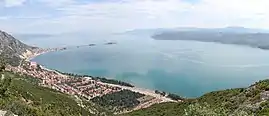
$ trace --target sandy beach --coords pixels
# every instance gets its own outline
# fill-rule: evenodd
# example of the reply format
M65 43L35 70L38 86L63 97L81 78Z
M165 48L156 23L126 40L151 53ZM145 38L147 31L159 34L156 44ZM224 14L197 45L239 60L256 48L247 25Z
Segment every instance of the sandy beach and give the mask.
M145 95L148 95L154 97L158 99L161 99L163 103L164 102L176 102L176 101L169 98L163 96L159 94L156 94L154 90L151 90L142 88L134 87L130 87L118 85L105 83L106 84L110 86L120 87L118 88L120 88L129 90L135 92L141 93Z

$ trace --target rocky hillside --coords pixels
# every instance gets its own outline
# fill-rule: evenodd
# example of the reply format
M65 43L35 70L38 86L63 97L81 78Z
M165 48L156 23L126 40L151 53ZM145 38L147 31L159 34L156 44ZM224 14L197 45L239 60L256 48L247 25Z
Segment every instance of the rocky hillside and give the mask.
M14 37L7 33L2 31L0 31L0 57L3 59L8 60L6 61L12 65L18 65L19 63L18 61L24 58L25 58L25 53L31 53L39 48L29 46L25 44L14 38Z

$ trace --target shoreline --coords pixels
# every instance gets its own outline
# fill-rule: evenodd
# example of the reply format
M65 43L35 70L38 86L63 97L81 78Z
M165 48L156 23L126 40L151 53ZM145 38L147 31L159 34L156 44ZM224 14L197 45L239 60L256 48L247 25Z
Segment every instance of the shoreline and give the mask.
M52 48L54 49L40 49L39 51L35 51L30 54L24 53L25 57L26 62L27 61L30 61L34 59L34 58L39 56L43 54L47 54L45 53L60 51L56 48Z
M131 91L140 93L146 95L154 97L157 99L163 100L159 103L168 102L180 102L183 100L174 100L170 98L167 97L167 95L164 96L160 94L155 92L157 90L153 90L144 88L140 88L136 86L131 87L120 85L107 83L101 82L103 84L114 87L118 87L124 89L130 90ZM32 61L34 58L46 53L59 51L59 49L46 49L45 51L41 51L36 53L32 53L31 55L27 56L25 60L29 62L33 62ZM37 63L43 70L54 72L64 77L68 77L70 75L63 74L59 72L58 71L58 70L51 69L47 67L41 65ZM81 77L84 78L88 78L86 77ZM103 78L107 79L106 77ZM115 80L117 81L118 81L120 80ZM112 79L114 80L116 79Z

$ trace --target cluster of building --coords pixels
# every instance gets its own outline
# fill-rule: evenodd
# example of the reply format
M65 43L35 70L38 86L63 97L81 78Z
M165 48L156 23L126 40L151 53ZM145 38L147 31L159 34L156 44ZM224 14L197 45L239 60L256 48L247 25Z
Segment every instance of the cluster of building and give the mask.
M47 87L60 91L64 93L86 97L86 98L91 99L97 96L103 96L103 95L115 92L121 91L122 89L118 87L111 86L105 83L103 83L97 80L93 80L92 78L88 77L81 78L77 78L66 75L64 75L58 72L52 70L46 69L34 62L27 62L22 65L23 66L17 67L10 67L12 66L7 67L8 70L22 74L23 74L37 78L39 78L41 81L40 85L43 86Z
M90 99L96 97L96 96L100 96L111 93L120 91L121 89L122 88L110 86L106 84L99 81L93 80L91 78L87 77L88 78L75 78L68 81L65 85L73 88L77 90L77 92L81 92L83 94L79 94ZM71 94L73 94L72 92Z

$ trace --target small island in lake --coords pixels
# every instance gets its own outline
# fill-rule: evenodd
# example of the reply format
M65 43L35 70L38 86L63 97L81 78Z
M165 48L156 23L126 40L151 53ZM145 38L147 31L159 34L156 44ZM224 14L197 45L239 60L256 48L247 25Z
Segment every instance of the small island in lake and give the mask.
M105 45L109 45L118 44L115 42L109 42L105 43Z

